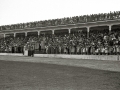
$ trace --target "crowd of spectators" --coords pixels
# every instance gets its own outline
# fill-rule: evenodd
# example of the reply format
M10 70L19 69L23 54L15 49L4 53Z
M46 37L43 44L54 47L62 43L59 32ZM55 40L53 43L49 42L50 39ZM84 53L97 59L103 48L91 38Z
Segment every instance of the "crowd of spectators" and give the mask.
M120 32L119 28L116 29L109 33L109 30L96 30L90 31L89 36L88 38L87 33L87 32L82 31L80 32L68 34L64 33L52 35L49 34L45 35L41 35L38 37L37 35L23 36L16 36L15 38L12 36L8 36L5 38L1 38L0 41L0 52L13 53L24 53L25 50L34 51L38 51L38 53L49 54L75 54L98 55L113 55L120 54ZM39 27L55 26L62 25L72 24L83 23L100 21L109 20L120 19L120 11L116 11L114 12L106 13L87 15L79 16L63 18L59 19L55 19L42 21L31 22L27 23L23 23L11 25L0 26L0 30L9 30L30 28Z
M42 21L38 21L25 23L16 24L10 25L0 26L0 30L6 30L21 29L29 28L40 27L54 26L63 25L71 24L84 23L91 22L102 21L109 20L120 19L120 11L114 11L116 12L105 13L95 14L89 15L77 16L64 18L56 19L46 20Z
M82 32L67 34L63 34L49 35L45 35L35 36L21 37L17 37L15 38L11 36L4 38L6 39L2 38L0 41L0 52L17 53L24 53L24 50L34 50L36 54L36 51L40 52L38 53L49 54L79 54L84 55L82 54L89 55L115 55L120 54L120 31L119 29L115 29L114 31L113 29L111 33L109 33L109 30L96 30L90 31L89 38L87 38L87 32Z

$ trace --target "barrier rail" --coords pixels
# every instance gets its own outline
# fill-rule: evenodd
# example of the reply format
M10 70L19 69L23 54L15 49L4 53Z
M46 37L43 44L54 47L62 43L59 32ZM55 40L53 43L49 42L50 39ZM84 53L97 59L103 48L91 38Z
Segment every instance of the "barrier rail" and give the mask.
M105 60L118 61L120 60L120 56L118 55L72 55L58 54L34 54L34 57L40 57L53 58L59 58L72 59L86 59L91 60L89 59L98 60ZM20 53L0 53L0 55L4 55L13 56L26 56L28 55L24 55Z
M88 59L101 60L109 60L116 61L120 60L119 57L119 55L72 55L58 54L36 54L33 56L38 57L44 57L48 58L46 57L53 58L60 58L73 59Z

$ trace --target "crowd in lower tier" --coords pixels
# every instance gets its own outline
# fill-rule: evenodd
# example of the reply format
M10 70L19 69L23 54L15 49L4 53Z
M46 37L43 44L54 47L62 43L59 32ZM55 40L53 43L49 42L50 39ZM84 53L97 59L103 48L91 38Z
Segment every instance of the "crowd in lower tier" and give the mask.
M70 54L93 55L116 55L120 54L120 31L117 29L111 32L111 34L108 30L102 31L97 31L97 30L89 33L89 37L87 37L87 33L86 32L74 33L70 34L52 35L42 35L38 37L39 36L18 37L15 38L11 36L4 38L6 39L0 39L0 52L15 53L24 53L25 50L34 51L34 53L51 54Z

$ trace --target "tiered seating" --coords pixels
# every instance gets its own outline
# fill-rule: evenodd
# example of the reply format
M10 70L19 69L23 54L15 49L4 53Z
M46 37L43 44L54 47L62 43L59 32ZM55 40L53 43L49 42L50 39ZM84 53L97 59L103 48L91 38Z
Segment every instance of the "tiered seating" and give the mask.
M117 30L111 30L113 31L109 33L108 30L102 31L104 30L99 31L101 30L91 31L90 29L89 38L87 38L87 32L85 32L81 31L76 33L66 34L60 33L62 34L48 35L40 35L39 37L34 35L30 35L26 37L21 36L17 37L17 35L15 38L11 36L9 36L4 39L5 38L0 39L0 52L21 53L23 52L24 48L30 49L30 46L34 45L34 50L37 51L39 51L39 53L58 54L79 54L96 55L100 55L104 54L108 55L109 54L111 55L116 54L120 54L120 33L119 29L115 29ZM17 29L21 29L39 27L45 27L62 25L75 24L81 23L96 22L100 21L111 20L120 19L120 11L116 11L116 12L105 13L99 14L86 15L80 16L70 17L58 19L49 20L32 22L26 23L17 24L11 25L2 26L1 25L0 30L7 30L11 29L12 30Z
M120 11L116 11L116 12L105 13L95 14L89 15L77 16L64 18L58 19L46 20L42 21L38 21L25 23L16 24L10 25L0 26L0 30L8 30L12 29L10 30L17 29L31 28L38 27L46 27L51 26L66 25L71 24L84 23L93 22L102 21L109 20L120 19Z

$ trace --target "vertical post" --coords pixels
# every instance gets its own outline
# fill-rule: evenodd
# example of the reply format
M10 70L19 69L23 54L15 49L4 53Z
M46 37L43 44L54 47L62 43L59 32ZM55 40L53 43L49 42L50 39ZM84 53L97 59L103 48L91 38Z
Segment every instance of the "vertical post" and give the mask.
M40 31L38 31L38 39L40 35Z
M0 30L3 30L1 25Z
M54 35L54 30L52 30L52 34Z
M54 30L52 30L52 37L54 37Z
M4 39L6 36L6 34L4 34Z
M16 34L15 32L14 35L14 39L15 41Z
M4 39L5 41L6 34L4 34Z
M69 43L68 48L69 46L68 53L69 55L71 53L70 48L70 39L71 33L71 29L69 27L68 31L69 35Z
M25 32L25 37L27 37L27 32Z
M25 32L25 39L27 39L27 32Z
M14 39L16 37L16 33L14 33Z
M112 25L109 25L109 34L111 34L111 29Z
M90 27L87 27L87 38L89 38L89 35Z
M71 32L71 31L70 27L68 30L69 36Z

